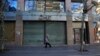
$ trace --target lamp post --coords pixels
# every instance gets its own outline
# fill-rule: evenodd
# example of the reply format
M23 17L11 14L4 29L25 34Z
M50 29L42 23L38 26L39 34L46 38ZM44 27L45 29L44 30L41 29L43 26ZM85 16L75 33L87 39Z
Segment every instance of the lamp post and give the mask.
M89 0L82 0L83 4L83 8L82 19L81 32L80 45L80 51L83 52L83 51L87 51L88 50L84 49L84 24L86 15L88 11L92 9L92 7L99 5L96 3L98 2L92 1L92 4L89 8L87 5L87 1Z

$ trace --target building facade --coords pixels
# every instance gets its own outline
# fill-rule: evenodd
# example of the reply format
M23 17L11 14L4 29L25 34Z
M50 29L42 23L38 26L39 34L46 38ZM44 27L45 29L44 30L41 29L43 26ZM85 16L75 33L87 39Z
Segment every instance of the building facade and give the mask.
M49 40L51 44L55 46L68 45L80 44L81 32L82 13L83 4L81 2L68 0L8 0L6 4L10 4L5 7L6 8L4 13L5 17L5 37L7 40L7 44L13 45L26 46L43 46L44 40L44 39L47 33L49 36ZM88 13L85 18L84 27L84 42L88 44L93 44L95 41L94 29L93 25L93 21L92 12L91 14L92 8ZM88 3L89 5L91 2L91 0L89 0Z

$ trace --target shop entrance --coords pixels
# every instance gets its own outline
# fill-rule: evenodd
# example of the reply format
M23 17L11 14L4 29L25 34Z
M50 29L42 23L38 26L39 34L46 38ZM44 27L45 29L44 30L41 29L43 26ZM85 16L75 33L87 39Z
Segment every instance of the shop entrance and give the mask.
M81 26L81 22L80 25L76 25L78 26L75 28L73 28L74 34L74 41L73 39L74 44L80 44L81 33L82 33L81 31L81 27L78 27ZM85 23L84 26L84 38L83 38L85 43L88 44L89 44L89 32L88 23Z

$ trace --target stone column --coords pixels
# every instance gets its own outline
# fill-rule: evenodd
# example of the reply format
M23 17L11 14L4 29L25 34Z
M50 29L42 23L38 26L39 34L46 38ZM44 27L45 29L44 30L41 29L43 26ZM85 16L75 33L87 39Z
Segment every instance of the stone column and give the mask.
M67 17L66 15L67 21L66 19L66 24L67 32L66 30L67 34L67 38L66 36L68 46L69 45L73 45L73 30L72 21L71 8L71 0L65 0L66 5L65 3L66 7L66 11Z
M92 14L92 10L93 9L89 10L88 15L88 23L89 27L88 25L89 29L89 34L90 44L93 44L95 40L94 32L93 23L93 18ZM91 5L91 0L88 0L88 5Z
M16 20L15 33L16 31L15 37L16 45L21 46L23 41L22 42L23 38L23 24L22 13L24 10L24 0L18 0L18 7L16 16Z

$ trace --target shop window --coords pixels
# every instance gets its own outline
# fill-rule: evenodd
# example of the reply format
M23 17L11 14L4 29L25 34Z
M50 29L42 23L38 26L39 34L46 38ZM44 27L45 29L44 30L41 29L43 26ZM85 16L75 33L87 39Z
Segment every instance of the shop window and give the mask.
M36 0L26 0L25 3L25 11L36 11Z
M71 7L73 15L72 13L72 19L76 21L80 21L82 18L83 8L83 4L81 3L77 3L73 2L75 3L71 3Z
M72 12L75 13L82 13L83 9L83 4L81 3L72 3L71 6Z
M17 0L5 0L5 4L4 11L16 11L17 7Z
M49 1L48 0L46 1L42 1L40 5L39 7L38 5L38 10L40 7L40 10L48 12L64 12L64 0L63 2L61 1L53 1L55 0L51 1L53 0ZM36 4L39 5L39 3ZM38 2L40 2L39 0ZM42 8L41 9L41 7L42 7Z
M25 3L25 11L36 11L45 12L43 11L50 12L64 12L64 6L65 8L64 1L52 0L26 0Z
M37 11L44 12L45 8L45 1L37 1L36 4L37 7L36 8Z

